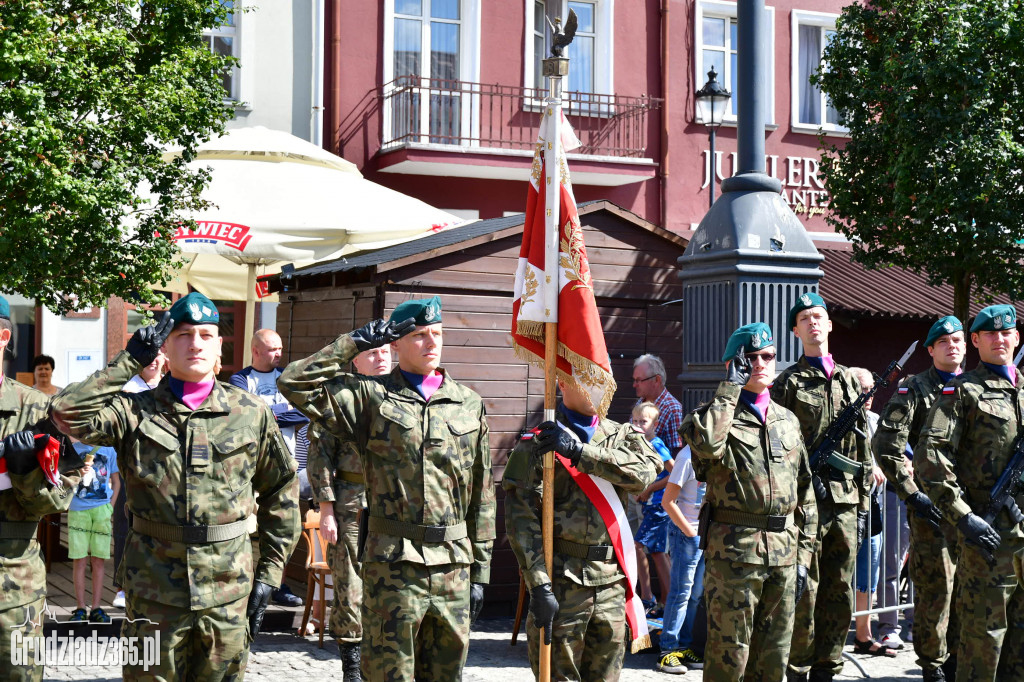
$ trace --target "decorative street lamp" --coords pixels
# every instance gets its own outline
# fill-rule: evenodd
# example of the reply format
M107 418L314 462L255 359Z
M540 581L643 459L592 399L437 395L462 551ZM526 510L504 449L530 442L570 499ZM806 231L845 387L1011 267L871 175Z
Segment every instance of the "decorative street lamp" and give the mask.
M713 65L708 74L708 80L701 89L695 93L695 98L699 115L705 126L709 128L710 152L710 199L709 206L714 204L716 167L715 148L716 130L722 123L732 94L717 81L717 74Z

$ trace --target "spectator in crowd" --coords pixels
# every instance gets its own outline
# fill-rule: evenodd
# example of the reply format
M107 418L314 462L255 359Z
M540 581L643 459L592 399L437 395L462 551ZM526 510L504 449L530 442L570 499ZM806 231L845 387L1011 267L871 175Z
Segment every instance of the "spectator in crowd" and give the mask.
M649 354L643 354L634 361L632 378L634 390L638 398L637 404L647 401L653 402L660 412L655 434L668 448L673 457L683 446L679 430L683 416L681 403L666 390L667 374L664 363L659 357Z
M112 447L90 446L75 440L74 447L85 463L81 480L72 498L68 514L68 557L73 560L73 581L77 605L69 620L73 622L110 623L111 619L100 606L105 572L105 561L110 558L113 508L111 503L117 496L121 486L117 466L117 453ZM92 606L87 616L85 605L86 566L91 566Z
M639 575L639 590L649 616L655 618L661 617L664 611L670 576L670 562L666 550L669 517L660 504L669 474L673 466L673 457L664 443L655 433L659 411L652 402L643 402L633 408L631 423L643 432L648 441L658 453L664 467L655 480L636 497L642 505L642 520L635 537ZM654 602L648 563L646 556L648 552L653 561L658 575L660 590L658 601Z
M662 632L659 639L661 652L658 669L670 674L684 674L688 668L703 669L703 644L697 652L694 646L694 628L703 592L704 564L703 550L699 548L700 539L697 534L699 510L705 493L705 484L697 480L692 465L690 448L686 445L677 456L663 495L661 503L672 523L669 527L668 539L671 558L671 577L668 597L665 608Z
M55 367L55 361L50 355L39 355L34 358L32 367L34 378L33 388L49 396L57 395L61 387L52 384L52 374Z
M283 371L279 368L282 358L282 339L273 329L261 329L254 333L251 346L253 364L230 376L229 383L261 397L271 409L290 452L295 458L300 428L308 423L308 418L291 406L278 389L278 379ZM284 581L273 593L272 598L277 605L297 607L303 605L303 600L292 592ZM300 498L305 499L309 497L308 475L304 466L298 472Z

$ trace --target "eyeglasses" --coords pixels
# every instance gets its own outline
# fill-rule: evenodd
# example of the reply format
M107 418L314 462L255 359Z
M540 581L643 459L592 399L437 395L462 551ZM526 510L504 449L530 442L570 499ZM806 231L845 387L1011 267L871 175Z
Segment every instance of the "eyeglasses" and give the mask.
M776 353L768 352L761 353L749 353L745 354L745 357L752 362L756 359L759 359L766 363L773 361L776 357Z
M635 385L655 378L659 376L660 375L652 375L645 378L639 379L633 379L632 383Z

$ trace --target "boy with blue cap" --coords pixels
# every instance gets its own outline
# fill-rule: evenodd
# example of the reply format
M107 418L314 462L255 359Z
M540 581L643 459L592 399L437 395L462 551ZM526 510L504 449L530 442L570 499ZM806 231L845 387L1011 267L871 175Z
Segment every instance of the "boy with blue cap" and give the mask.
M121 636L159 639L159 662L141 661L123 666L124 679L231 680L243 678L251 639L257 635L272 590L281 583L285 563L291 555L300 531L296 466L269 407L259 397L215 379L214 368L222 350L217 307L205 296L194 291L178 300L157 324L140 328L105 369L68 388L54 400L55 417L64 430L88 444L114 447L126 490L126 505L133 519L118 577L126 592L126 620ZM121 392L127 380L156 358L162 348L170 371L153 390L133 394ZM245 522L256 508L260 557L255 561Z
M1014 306L996 305L981 309L970 329L972 343L978 350L981 362L976 368L953 378L945 385L925 421L915 459L916 471L925 491L948 522L959 530L959 557L956 572L960 587L957 599L960 627L956 674L959 680L1024 680L1024 626L1024 588L1014 571L1024 555L1024 517L1015 505L1004 506L990 523L983 518L992 489L1013 456L1024 410L1024 377L1013 364L1013 354L1020 341ZM991 564L985 556L986 552L992 556Z
M765 323L752 323L738 328L729 339L722 359L726 366L726 379L720 383L711 401L685 417L680 432L690 447L696 472L707 483L698 534L706 545L704 589L708 607L708 633L703 674L705 680L776 679L788 662L795 607L805 589L817 531L817 515L807 455L796 415L771 400L768 389L775 377L775 345L771 329Z
M963 325L955 316L945 316L935 322L926 334L925 345L933 361L932 367L904 381L882 411L872 442L872 452L896 494L914 513L909 515L910 543L909 569L914 588L913 644L925 682L943 682L955 669L955 655L959 634L955 608L951 609L958 552L955 527L945 520L921 488L921 481L910 459L918 450L925 420L945 385L960 373L966 349Z

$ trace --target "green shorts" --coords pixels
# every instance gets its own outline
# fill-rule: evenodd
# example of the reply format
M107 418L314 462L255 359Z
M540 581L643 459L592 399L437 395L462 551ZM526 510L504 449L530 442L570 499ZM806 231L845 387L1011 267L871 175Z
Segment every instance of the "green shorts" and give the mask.
M68 518L68 555L70 559L79 559L90 556L106 559L111 558L112 519L113 506L109 503L82 511L68 511Z

